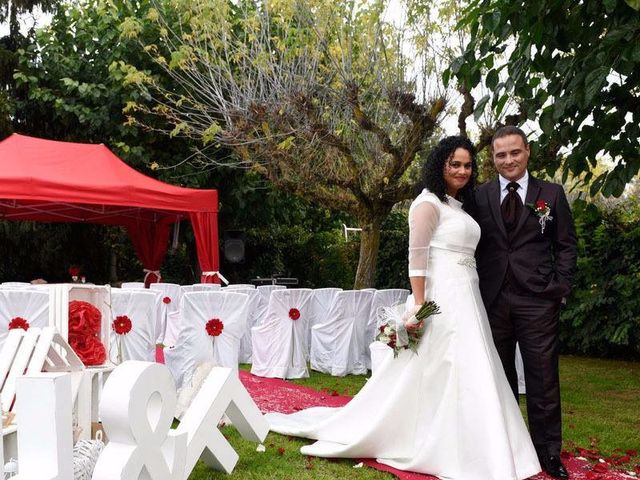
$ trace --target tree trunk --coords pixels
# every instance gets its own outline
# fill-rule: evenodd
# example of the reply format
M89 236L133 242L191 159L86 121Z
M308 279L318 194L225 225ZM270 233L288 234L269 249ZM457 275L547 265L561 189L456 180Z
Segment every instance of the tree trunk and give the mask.
M362 231L360 235L360 248L358 265L354 285L354 289L370 288L375 286L375 278L377 259L379 250L381 227L384 217L370 219L368 222L360 222L360 227Z
M109 280L111 284L115 284L118 280L117 275L117 258L118 260L116 249L112 246L110 250L109 273Z

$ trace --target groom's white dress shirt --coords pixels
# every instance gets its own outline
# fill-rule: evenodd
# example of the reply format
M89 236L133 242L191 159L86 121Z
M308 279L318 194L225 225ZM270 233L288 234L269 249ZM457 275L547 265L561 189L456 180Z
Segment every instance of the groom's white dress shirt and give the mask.
M525 204L526 195L528 187L529 176L528 171L525 170L524 176L515 182L520 186L517 192L521 198L523 205ZM511 180L508 180L501 175L499 175L500 189L500 203L502 203L506 196L508 192L507 187Z

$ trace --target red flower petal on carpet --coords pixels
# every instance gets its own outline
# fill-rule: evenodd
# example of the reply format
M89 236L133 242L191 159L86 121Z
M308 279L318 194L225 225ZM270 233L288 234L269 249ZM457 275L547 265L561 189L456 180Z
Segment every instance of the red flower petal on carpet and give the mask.
M608 465L605 463L598 463L594 465L593 470L594 472L599 473L606 473L609 469L608 470Z

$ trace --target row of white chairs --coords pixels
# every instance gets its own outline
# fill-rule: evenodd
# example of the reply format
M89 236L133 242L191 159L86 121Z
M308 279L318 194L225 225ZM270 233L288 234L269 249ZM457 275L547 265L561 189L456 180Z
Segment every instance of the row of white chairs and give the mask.
M217 291L219 286L211 284L180 286L172 284L155 284L146 290L139 289L140 284L126 284L124 289L112 289L112 320L123 315L129 318L134 328L126 336L111 335L112 351L120 354L123 359L153 360L155 343L171 337L170 347L177 344L183 324L193 321L190 311L181 312L180 303L183 295L197 291ZM316 331L317 344L313 364L315 368L323 371L329 368L324 360L334 336L354 338L348 342L361 352L374 338L375 321L370 318L371 300L376 296L381 297L391 291L379 291L375 295L368 291L344 292L337 288L315 289L292 289L291 292L303 292L285 294L292 308L298 308L302 317L296 324L301 336L296 347L304 352L303 357L308 362L312 344L312 326ZM247 317L241 337L238 360L242 363L253 363L252 355L254 348L252 340L252 328L266 322L272 324L279 315L288 318L288 309L284 313L276 301L267 314L270 292L285 288L281 286L265 286L254 288L242 285L224 288L225 292L241 292L247 295L246 302ZM48 298L46 292L29 289L0 288L4 297L0 297L0 315L7 323L16 316L26 317L33 326L46 327L48 319ZM359 352L357 372L364 373L360 364L363 357ZM257 330L263 336L269 331L268 327ZM398 290L403 296L396 301L404 301L407 292ZM326 316L332 312L332 319L327 323ZM6 328L0 333L0 337L6 335ZM346 297L358 298L355 303ZM259 346L258 350L264 354L264 349ZM340 374L339 368L331 373ZM346 335L347 330L356 332ZM2 313L2 308L11 310ZM355 317L361 320L354 322Z
M165 356L179 384L192 373L194 366L206 358L219 364L225 357L225 365L236 369L238 363L252 363L252 373L266 377L295 378L308 376L307 365L309 360L312 369L338 376L349 374L363 374L372 367L369 346L376 334L378 307L395 305L406 300L409 291L403 289L346 291L337 288L284 290L284 286L233 285L223 288L215 284L201 284L182 286L171 284L153 284L150 289L141 289L142 283L125 283L121 289L111 289L113 319L124 314L132 323L132 331L123 336L111 334L111 359L114 363L120 360L131 359L154 361L156 341L173 338L172 348L165 349ZM46 327L49 320L49 295L42 287L18 282L0 284L0 349L7 335L8 324L13 318L22 317L33 327ZM201 327L202 322L214 318L217 313L226 318L222 339L212 339ZM211 347L211 354L201 358L178 353L189 351L199 328L201 342ZM225 293L221 296L192 295L198 293ZM300 318L291 319L291 309L297 309ZM230 309L222 311L220 305L226 305ZM228 340L229 334L240 342ZM273 296L278 289L284 291ZM182 356L188 360L181 363ZM236 292L235 296L225 295Z
M370 367L369 345L375 340L378 308L405 302L409 292L403 289L371 290L356 290L325 289L304 292L301 288L297 298L273 294L265 322L253 329L253 360L251 372L260 376L286 378L299 378L308 376L307 363L309 359L312 369L336 376L351 374L365 374ZM290 314L292 308L300 309L300 319L293 320ZM314 305L318 310L314 313L312 306L307 313L307 305Z

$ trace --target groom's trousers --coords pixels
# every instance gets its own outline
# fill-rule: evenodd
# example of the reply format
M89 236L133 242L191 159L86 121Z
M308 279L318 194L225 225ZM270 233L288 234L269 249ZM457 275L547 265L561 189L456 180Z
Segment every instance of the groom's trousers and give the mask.
M559 456L561 449L561 413L558 362L558 337L560 302L556 299L548 299L530 296L507 280L501 291L487 311L494 341L510 385L518 400L518 386L515 359L516 341L519 345L523 361L526 387L526 398L529 428L534 446L540 456Z

